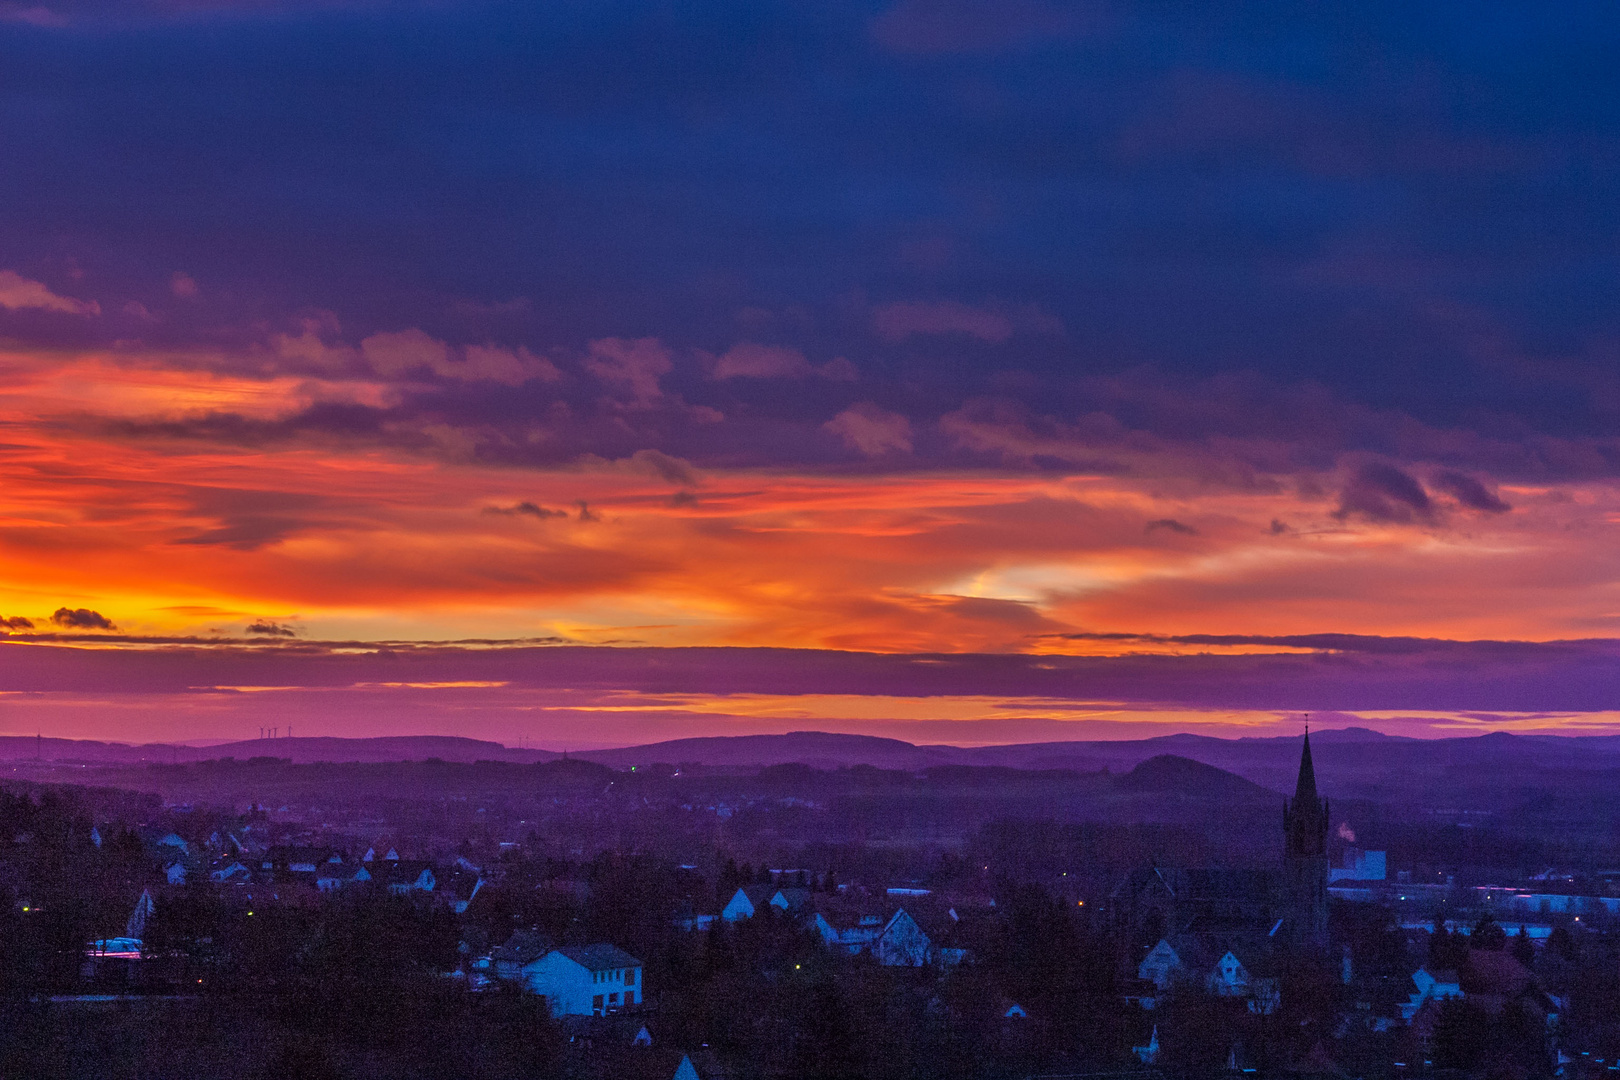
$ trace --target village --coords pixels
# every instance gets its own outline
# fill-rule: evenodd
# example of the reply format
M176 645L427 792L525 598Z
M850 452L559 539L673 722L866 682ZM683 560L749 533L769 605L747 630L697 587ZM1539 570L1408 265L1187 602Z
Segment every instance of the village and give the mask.
M126 1025L154 1011L181 1033L222 1009L251 1027L305 1017L307 1039L287 1044L333 1075L369 1075L390 1039L414 1048L394 1059L407 1076L447 1051L389 1023L434 1001L422 1029L462 1016L461 1043L492 1015L523 1030L530 1049L520 1061L463 1047L475 1075L645 1076L681 1080L761 1076L1038 1076L1107 1071L1146 1076L1613 1076L1620 994L1620 895L1614 876L1544 871L1513 883L1473 884L1433 868L1392 868L1386 853L1331 838L1336 819L1316 792L1308 745L1271 864L1203 866L1149 860L1121 871L1081 867L1021 880L1002 867L941 853L919 873L876 876L873 853L805 846L825 861L792 866L740 863L718 843L688 862L612 846L568 856L539 836L434 850L400 831L347 837L259 806L229 813L116 793L54 789L3 795L0 871L7 894L6 1054L23 1061L46 1031ZM352 995L364 995L383 1028L356 1027Z

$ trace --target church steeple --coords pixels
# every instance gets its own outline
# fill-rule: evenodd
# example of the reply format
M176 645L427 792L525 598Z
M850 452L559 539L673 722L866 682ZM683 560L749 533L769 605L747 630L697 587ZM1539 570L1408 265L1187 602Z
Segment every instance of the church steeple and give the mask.
M1317 801L1318 795L1309 741L1309 730L1307 725L1304 733L1303 746L1294 800L1296 804L1309 806Z
M1290 856L1319 856L1325 854L1328 825L1328 805L1326 800L1319 797L1307 730L1304 737L1295 796L1285 804L1286 854Z
M1295 794L1284 806L1284 869L1289 912L1285 917L1292 925L1292 936L1299 945L1322 949L1327 943L1327 838L1329 823L1329 805L1318 793L1307 728L1304 737Z

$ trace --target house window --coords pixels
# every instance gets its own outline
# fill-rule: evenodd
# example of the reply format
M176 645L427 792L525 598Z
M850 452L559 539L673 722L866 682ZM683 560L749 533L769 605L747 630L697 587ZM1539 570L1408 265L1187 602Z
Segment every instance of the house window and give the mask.
M595 995L592 1000L592 1004L593 1012L599 1014L603 1011L604 1005L604 999L603 995Z
M608 996L608 1004L611 1006L617 1006L619 1003L619 993L613 993Z
M626 969L624 973L624 981L627 986L633 986L635 983L635 969Z

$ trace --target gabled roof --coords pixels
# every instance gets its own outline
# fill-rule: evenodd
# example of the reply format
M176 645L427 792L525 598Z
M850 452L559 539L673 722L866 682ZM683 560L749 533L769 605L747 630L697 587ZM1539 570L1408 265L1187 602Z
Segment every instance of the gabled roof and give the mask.
M642 962L613 945L604 943L581 946L564 946L554 950L593 972L623 968L642 966Z
M810 890L800 887L787 887L771 890L770 898L773 902L779 895L790 911L796 911L804 906L808 902L811 895Z

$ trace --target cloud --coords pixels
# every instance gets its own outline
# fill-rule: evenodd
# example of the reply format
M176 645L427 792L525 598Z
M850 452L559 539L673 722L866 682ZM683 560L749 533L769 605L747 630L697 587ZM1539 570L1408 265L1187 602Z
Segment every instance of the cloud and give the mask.
M531 516L539 519L562 518L568 517L567 511L547 509L527 500L508 507L494 506L486 507L482 512L486 514L510 516Z
M292 627L270 620L262 620L249 624L246 628L246 632L251 635L291 638L297 636L297 631Z
M1160 518L1148 522L1144 528L1144 532L1150 534L1159 530L1163 530L1185 535L1198 535L1198 529L1171 518Z
M699 486L702 481L689 462L671 456L655 449L641 449L631 455L627 462L635 469L649 473L669 482L684 487Z
M100 314L100 307L96 302L79 300L58 295L42 283L24 278L11 270L0 270L0 307L9 310L31 309L84 316Z
M32 620L24 617L16 616L0 618L0 628L15 630L29 630L34 628L34 624Z
M815 370L800 350L781 346L763 345L745 342L735 345L715 361L712 373L715 379L743 377L760 378L792 378L809 376Z
M1476 478L1454 470L1448 470L1438 474L1433 480L1434 486L1449 494L1465 507L1491 514L1498 514L1510 511L1512 507L1490 491Z
M517 387L532 378L545 382L556 382L562 380L562 373L550 360L532 354L527 348L508 349L486 344L481 346L468 346L462 351L462 361L447 360L432 368L437 375L469 382L488 382Z
M546 382L560 381L563 375L551 361L523 347L512 349L491 344L473 345L457 349L415 328L401 331L374 334L361 341L360 352L373 371L386 378L395 379L429 372L440 377L468 383L484 382L516 387L534 378ZM306 357L320 363L341 358L341 351L333 353L307 329L301 338L278 337L277 346L282 355Z
M900 302L888 304L875 310L872 317L874 330L884 341L899 342L915 335L938 335L957 334L970 336L991 343L1002 343L1014 334L1014 323L1004 314L951 301L939 302Z
M646 337L638 339L606 338L592 341L584 365L586 370L618 394L627 395L634 406L649 407L664 395L659 379L673 369L670 352L657 338Z
M909 453L912 449L911 424L905 416L885 411L871 402L862 402L847 408L825 424L824 428L839 437L848 446L869 457L878 457L891 452Z
M1426 520L1432 516L1432 502L1423 487L1415 478L1392 465L1380 462L1370 462L1359 467L1341 492L1339 505L1333 515L1342 520L1355 514L1374 522L1407 523L1417 520Z
M450 357L449 347L443 342L431 337L419 329L374 334L361 341L360 352L375 373L386 378L399 378L412 373L446 364Z
M51 615L50 620L55 625L70 629L92 629L111 630L116 628L112 621L94 610L82 608L74 609L60 607Z
M182 271L175 271L170 280L170 291L178 298L188 300L194 300L198 298L200 292L198 284L194 278Z
M845 357L837 357L821 366L812 365L800 350L785 347L744 342L736 345L714 361L711 371L712 377L719 380L741 377L758 378L801 378L817 376L834 381L856 381L859 376L856 367Z

